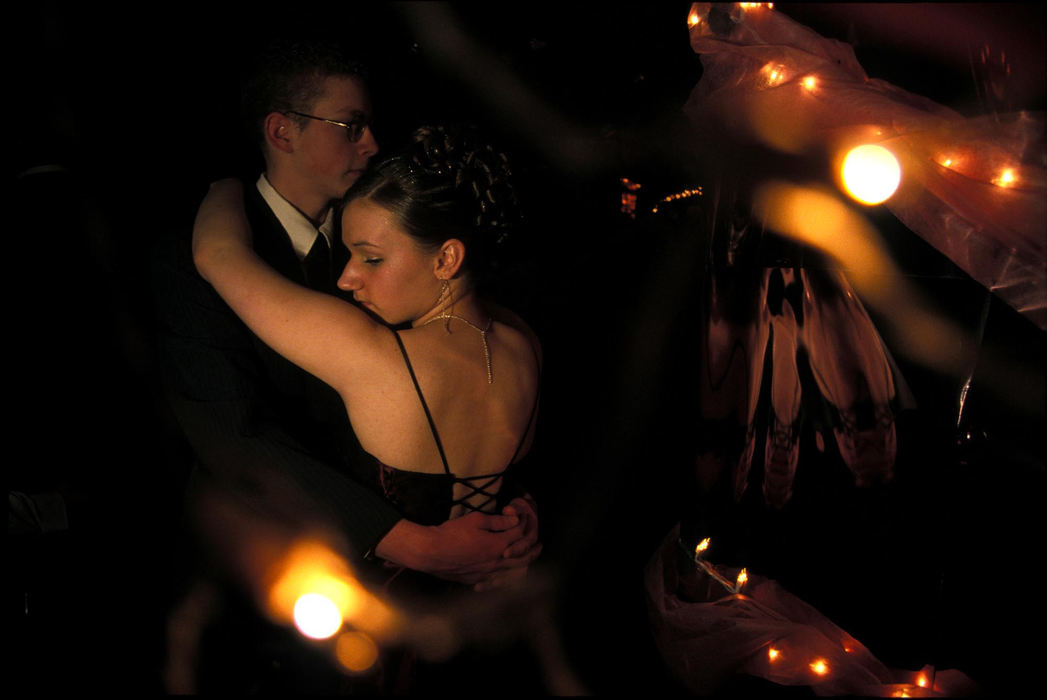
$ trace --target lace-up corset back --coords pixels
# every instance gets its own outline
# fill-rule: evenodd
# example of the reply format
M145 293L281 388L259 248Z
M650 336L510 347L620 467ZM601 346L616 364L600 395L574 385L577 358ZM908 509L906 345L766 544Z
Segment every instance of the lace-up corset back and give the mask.
M459 477L452 472L433 418L399 334L393 332L427 420L443 466L443 473L418 472L391 467L374 458L379 490L409 519L420 524L435 525L444 522L460 506L469 511L496 513L500 507L499 494L506 475L518 457L534 419L537 399L526 428L507 467L497 472L463 477ZM455 498L456 490L463 495Z

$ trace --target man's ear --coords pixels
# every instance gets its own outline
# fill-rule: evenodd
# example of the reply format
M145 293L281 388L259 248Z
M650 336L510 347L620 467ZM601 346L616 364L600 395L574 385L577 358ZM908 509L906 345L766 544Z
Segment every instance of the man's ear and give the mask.
M266 117L263 124L265 140L269 147L280 152L291 153L294 149L293 137L295 128L295 124L288 116L278 112L271 112Z
M441 245L439 253L434 264L434 274L440 279L448 280L458 275L462 268L466 253L464 243L458 239L449 239Z

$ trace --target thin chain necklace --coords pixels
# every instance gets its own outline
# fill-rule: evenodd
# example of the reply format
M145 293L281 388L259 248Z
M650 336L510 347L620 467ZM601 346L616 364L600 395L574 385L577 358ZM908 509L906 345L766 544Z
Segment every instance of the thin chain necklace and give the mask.
M422 323L419 327L425 326L438 320L447 319L455 319L461 321L471 328L480 333L482 341L488 379L488 383L493 385L493 378L490 349L488 343L488 334L493 324L493 319L488 318L486 326L482 327L475 324L469 320L463 317L448 311L446 311Z

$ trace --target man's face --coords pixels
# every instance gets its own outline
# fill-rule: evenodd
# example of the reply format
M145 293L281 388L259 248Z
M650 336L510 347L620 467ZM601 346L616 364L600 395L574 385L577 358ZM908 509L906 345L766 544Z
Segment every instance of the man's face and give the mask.
M378 146L370 127L366 128L358 142L351 142L344 127L313 119L306 119L301 128L294 127L297 133L295 141L294 162L295 171L303 184L316 194L332 200L340 198L364 171L371 156L377 154ZM371 117L371 105L368 93L360 80L350 77L326 77L321 95L304 112L322 118L346 123L362 119L369 121Z

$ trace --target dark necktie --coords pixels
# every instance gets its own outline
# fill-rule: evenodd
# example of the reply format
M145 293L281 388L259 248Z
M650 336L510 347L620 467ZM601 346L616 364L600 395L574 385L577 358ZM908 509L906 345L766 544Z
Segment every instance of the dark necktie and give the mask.
M318 233L313 245L303 261L303 265L307 283L313 288L325 289L331 285L331 255L329 245L324 235Z

